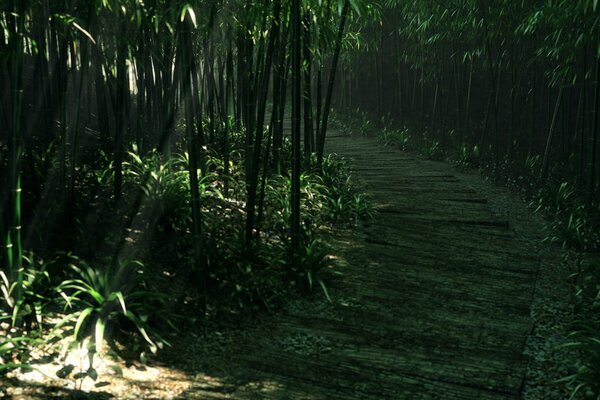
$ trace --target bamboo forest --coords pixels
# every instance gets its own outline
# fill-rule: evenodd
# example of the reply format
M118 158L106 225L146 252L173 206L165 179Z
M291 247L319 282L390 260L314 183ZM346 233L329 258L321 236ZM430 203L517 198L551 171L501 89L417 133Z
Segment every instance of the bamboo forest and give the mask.
M0 0L0 399L510 399L541 400L600 399L600 3L595 0Z

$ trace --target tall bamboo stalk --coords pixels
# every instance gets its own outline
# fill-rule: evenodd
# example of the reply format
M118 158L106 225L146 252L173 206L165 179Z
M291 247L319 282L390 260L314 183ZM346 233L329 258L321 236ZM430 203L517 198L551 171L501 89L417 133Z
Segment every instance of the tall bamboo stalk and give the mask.
M600 106L600 55L596 55L596 59L594 93L594 100L591 116L593 123L592 133L590 146L591 148L589 171L590 176L589 181L589 198L593 201L597 185L597 168L596 161L598 150L598 146L600 126L600 113L598 109Z
M23 260L21 214L21 173L23 150L23 77L24 47L23 38L19 35L24 33L25 21L25 8L19 1L15 0L12 6L14 13L14 21L11 17L13 25L9 39L9 45L12 57L10 76L11 76L12 110L10 129L10 137L9 182L10 197L8 202L9 218L9 225L6 243L8 271L10 279L17 282L14 294L14 302L18 303L22 298L23 288Z
M264 64L264 69L261 74L262 80L258 94L258 103L256 121L256 129L254 137L253 150L253 154L247 154L247 157L252 156L250 175L247 186L246 219L246 245L249 246L252 240L254 227L256 199L259 172L260 170L260 159L262 148L264 129L264 120L266 109L267 96L270 78L270 74L275 46L278 38L281 8L281 0L275 0L273 6L273 16Z
M557 97L553 114L552 119L548 133L546 146L542 163L542 167L540 173L540 178L546 179L548 174L550 154L554 139L554 134L558 115L563 96L564 88L561 86Z
M303 107L304 115L304 146L305 158L308 160L314 149L313 116L312 97L312 92L311 88L312 82L311 31L312 22L311 21L311 14L309 10L306 10L304 14L302 26L303 26L302 35L303 59L304 71L304 90L303 97L304 103Z
M190 192L192 216L192 239L194 254L194 264L193 269L199 278L199 288L203 296L203 301L205 305L207 301L206 294L206 280L207 274L203 251L202 226L200 207L199 179L198 174L198 150L196 132L194 125L196 121L194 110L194 97L198 92L194 90L192 77L195 73L195 64L193 56L193 52L191 36L191 31L193 24L189 12L181 24L179 57L181 61L179 63L181 82L181 88L184 102L186 125L186 134L188 141L188 155L189 157L188 168L190 183Z
M292 84L292 152L291 159L292 163L291 180L291 224L291 241L292 263L295 268L298 261L297 253L300 246L301 238L300 215L301 217L300 202L301 149L301 64L301 7L300 0L291 0L291 19L292 41L291 74Z
M331 102L335 80L335 76L339 59L346 21L349 11L349 0L344 0L340 21L337 33L337 36L333 58L331 65L328 87L322 114L323 115L318 139L317 154L317 160L318 166L322 164L329 114L330 112Z

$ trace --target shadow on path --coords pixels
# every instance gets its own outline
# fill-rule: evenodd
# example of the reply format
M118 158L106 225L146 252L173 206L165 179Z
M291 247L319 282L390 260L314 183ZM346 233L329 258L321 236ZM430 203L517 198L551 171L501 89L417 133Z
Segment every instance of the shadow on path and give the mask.
M497 215L489 204L485 194L475 189L443 163L425 161L405 153L379 146L373 139L334 136L328 139L328 151L350 159L354 173L377 204L379 212L360 237L350 232L336 236L335 242L344 275L330 285L333 303L328 303L320 296L291 302L282 312L259 321L241 332L227 334L211 343L197 343L184 350L187 354L202 353L201 365L188 365L186 369L195 371L194 385L180 398L217 399L511 399L519 397L527 365L523 350L531 328L530 310L539 262L532 244L515 233L510 218Z

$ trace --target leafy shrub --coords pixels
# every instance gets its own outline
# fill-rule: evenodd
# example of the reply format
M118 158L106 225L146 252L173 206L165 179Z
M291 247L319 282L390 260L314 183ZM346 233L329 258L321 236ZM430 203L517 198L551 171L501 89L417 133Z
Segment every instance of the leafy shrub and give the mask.
M228 313L257 308L261 306L269 308L280 302L291 289L288 278L287 257L288 251L283 242L274 242L254 241L250 254L247 251L243 236L240 234L238 238L230 243L222 255L221 268L214 268L211 272L211 277L218 290L219 301L215 304Z
M379 136L380 140L383 142L384 146L397 146L403 150L409 150L410 138L409 132L407 128L400 129L396 129L389 126L384 126L381 130Z
M580 392L586 398L596 399L600 397L600 322L580 321L578 324L578 329L570 334L571 341L563 347L577 350L579 354L579 358L575 366L577 371L561 380L571 389L571 399L576 397Z
M555 203L554 205L556 210L562 211L567 207L575 192L574 188L571 187L568 182L562 182L559 186L555 193L554 199Z
M140 211L149 222L150 227L156 224L158 229L163 230L176 231L176 227L184 224L189 217L188 199L189 195L188 174L180 158L175 157L166 160L156 151L152 151L145 157L139 156L135 150L128 152L129 160L123 163L123 172L126 179L125 185L130 188L132 193L136 193L136 189L141 190L144 198Z
M374 204L370 198L366 194L362 193L355 193L350 204L350 213L356 224L358 224L360 220L368 220L373 218L375 214L375 208Z
M335 155L330 155L323 160L321 174L324 184L327 189L326 196L326 202L324 205L324 213L331 222L345 221L352 221L357 225L361 220L373 218L375 209L371 200L355 186L347 161Z
M536 176L539 175L539 171L541 167L541 156L539 155L527 155L527 156L524 163L524 167L527 172L532 176Z
M235 312L261 305L270 306L299 284L294 272L289 270L289 233L291 180L288 175L277 175L268 170L264 190L264 207L256 223L258 236L249 249L244 236L246 185L244 173L244 133L237 130L230 132L229 143L221 143L218 150L229 153L227 169L222 156L205 151L199 165L202 263L206 271L191 271L189 266L194 264L188 156L184 151L169 158L154 150L142 156L134 144L123 162L123 195L112 211L117 215L99 237L110 246L116 241L135 243L135 250L146 267L113 266L104 268L75 259L70 262L70 279L66 279L60 287L63 304L70 314L68 323L74 325L74 338L80 341L88 337L99 347L107 330L130 328L140 333L152 349L160 342L144 318L157 310L136 309L136 305L143 296L150 296L149 287L171 287L170 297L181 304L194 304L194 289L201 291L199 283L205 283L212 309L222 308ZM301 179L302 238L313 250L305 250L312 254L316 248L310 239L318 229L336 222L357 222L373 213L370 201L352 184L346 162L338 157L327 156L319 169L314 156ZM96 174L98 186L111 188L114 181L114 169L109 165L104 171ZM290 140L284 137L282 152L282 170L289 171ZM131 228L122 233L123 226L116 222L123 215L133 216ZM102 225L103 212L97 212L97 225ZM155 299L156 309L160 309L165 299ZM153 273L139 274L143 269L148 269Z
M599 222L597 221L600 210L592 204L587 204L582 198L578 196L574 186L565 181L560 183L550 181L538 190L529 205L537 212L541 212L550 217L551 234L546 240L560 243L564 246L570 246L582 250L592 250L600 246L600 235L598 231Z
M76 278L65 280L58 288L63 299L65 310L70 309L75 311L67 317L67 321L77 318L72 336L76 341L80 341L84 338L90 336L95 344L97 352L101 348L107 329L126 328L129 323L141 334L150 350L154 352L166 342L152 330L148 323L150 318L155 317L162 319L169 319L164 313L166 301L166 296L147 287L143 277L143 265L138 262L117 262L105 268L94 267L81 260L74 259L79 265L72 263L70 267Z
M556 211L555 216L551 224L553 235L549 238L553 242L557 242L562 243L563 247L568 246L584 250L588 250L596 247L600 241L599 234L593 220L592 216L584 205L580 204L568 208L563 211Z
M325 282L325 274L330 272L330 268L334 265L333 260L329 255L331 251L331 247L318 239L310 239L305 245L300 248L298 256L298 270L296 272L301 281L305 280L306 286L311 290L315 284L318 284L329 301L331 301Z
M569 336L571 340L562 347L577 350L579 357L575 366L575 372L561 380L571 389L571 398L575 398L579 394L586 398L591 398L595 399L600 397L600 259L595 259L590 263L583 266L577 274L576 297L575 311L579 314L579 318L574 325L573 330Z
M443 154L441 149L440 142L434 139L430 141L426 151L427 156L431 158L435 158L439 157Z
M460 149L460 155L459 153L458 163L464 165L477 167L480 163L480 155L479 146L475 145L471 147L463 144Z
M51 260L47 262L30 252L23 256L23 278L21 283L20 296L15 296L19 289L17 280L11 280L8 275L0 270L0 288L2 295L0 305L0 309L4 308L11 317L11 324L14 326L25 326L26 330L30 330L35 322L41 330L43 320L44 312L47 306L55 300L55 290L56 286L55 282L51 277L51 270L54 275L57 275L55 269L57 259Z
M265 189L265 216L268 216L267 226L279 234L287 234L291 212L290 196L291 190L291 181L290 177L281 175L273 175L267 179ZM305 224L319 224L323 223L321 216L321 210L326 200L328 189L324 184L322 179L319 175L312 173L306 172L300 175L300 197L301 207Z

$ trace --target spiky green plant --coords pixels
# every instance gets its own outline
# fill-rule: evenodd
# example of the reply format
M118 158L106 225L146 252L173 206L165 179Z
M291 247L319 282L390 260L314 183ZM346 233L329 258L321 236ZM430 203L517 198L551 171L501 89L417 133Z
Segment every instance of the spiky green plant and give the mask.
M331 268L335 265L333 259L329 256L332 250L330 246L318 239L310 239L299 251L297 268L296 272L302 280L303 278L310 290L317 284L319 285L327 299L331 301L325 280L325 275L332 272Z
M577 280L575 299L575 310L579 316L577 321L573 324L573 329L569 336L569 341L561 347L576 352L578 356L574 366L574 372L560 380L571 390L571 398L585 398L596 399L600 398L600 259L596 258L590 263L578 259L578 272L572 276Z
M600 324L598 321L594 322L587 321L578 323L577 329L570 336L571 341L564 345L563 348L573 349L577 351L579 356L575 366L575 372L561 380L571 389L571 394L570 399L578 398L577 395L583 395L584 398L596 399L600 399Z
M153 317L168 321L168 315L163 312L168 296L147 287L143 274L145 270L140 262L124 262L120 261L106 267L92 266L81 260L76 259L77 265L73 263L69 265L76 278L66 280L59 285L58 289L64 301L65 311L73 313L67 318L72 320L76 318L73 334L74 340L79 341L86 337L91 337L98 352L102 348L106 331L124 327L124 321L130 322L141 335L152 352L156 352L158 348L167 342L158 335L148 324L149 319Z
M17 280L11 281L8 275L0 270L0 289L2 295L0 299L0 308L4 307L11 317L11 322L12 326L24 325L29 331L35 322L40 330L41 329L44 315L44 311L47 305L54 301L55 287L50 275L49 268L52 264L36 257L33 253L29 253L22 257L26 266L21 283L21 295L19 299L14 295L19 284Z

